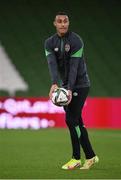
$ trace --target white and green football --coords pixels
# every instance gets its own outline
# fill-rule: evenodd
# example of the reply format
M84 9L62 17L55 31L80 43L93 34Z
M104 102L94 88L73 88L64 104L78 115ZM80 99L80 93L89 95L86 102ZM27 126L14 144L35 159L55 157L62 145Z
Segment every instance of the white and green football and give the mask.
M64 88L57 88L52 94L52 99L51 99L53 103L54 104L58 106L63 106L67 105L67 104L69 100L68 90L67 90Z

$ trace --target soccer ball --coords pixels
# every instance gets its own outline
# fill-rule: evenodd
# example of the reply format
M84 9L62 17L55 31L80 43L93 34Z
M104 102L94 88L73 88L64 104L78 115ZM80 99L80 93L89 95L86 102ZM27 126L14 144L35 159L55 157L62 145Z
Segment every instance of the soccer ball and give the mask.
M64 88L57 88L52 94L52 99L51 99L53 103L54 104L58 106L65 106L69 100L69 98L68 91Z

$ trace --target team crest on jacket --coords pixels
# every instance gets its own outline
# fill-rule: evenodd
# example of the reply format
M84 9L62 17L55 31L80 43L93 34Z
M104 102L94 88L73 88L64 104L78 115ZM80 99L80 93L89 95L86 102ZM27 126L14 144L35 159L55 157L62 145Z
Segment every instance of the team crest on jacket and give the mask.
M69 52L70 48L70 45L69 44L65 44L65 51L68 52Z

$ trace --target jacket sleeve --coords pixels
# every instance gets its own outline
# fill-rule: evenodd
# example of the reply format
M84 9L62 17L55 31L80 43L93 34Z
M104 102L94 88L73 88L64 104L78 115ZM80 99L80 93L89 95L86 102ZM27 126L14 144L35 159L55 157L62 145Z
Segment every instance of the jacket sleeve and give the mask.
M79 36L75 36L72 40L71 45L71 51L70 64L70 68L68 80L68 88L69 90L73 90L74 85L75 85L77 74L79 63L82 59L83 57L83 47L84 47L82 39L81 40Z
M56 58L54 52L52 48L52 44L50 39L47 39L45 42L44 49L45 47L45 55L47 59L49 71L52 83L53 84L57 84L58 82L58 74L57 65Z

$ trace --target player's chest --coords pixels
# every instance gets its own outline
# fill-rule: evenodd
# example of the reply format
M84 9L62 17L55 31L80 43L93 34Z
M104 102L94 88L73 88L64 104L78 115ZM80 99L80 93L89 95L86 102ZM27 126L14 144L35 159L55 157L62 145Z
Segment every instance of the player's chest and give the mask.
M64 58L69 58L71 51L71 45L69 40L68 39L60 38L59 39L55 41L53 49L55 54L59 59Z

